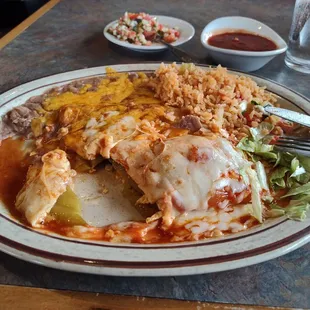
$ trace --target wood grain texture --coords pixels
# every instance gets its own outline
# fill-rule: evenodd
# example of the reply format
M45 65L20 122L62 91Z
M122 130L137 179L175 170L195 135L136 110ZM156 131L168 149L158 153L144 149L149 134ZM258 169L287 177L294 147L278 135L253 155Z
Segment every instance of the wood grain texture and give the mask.
M57 4L60 0L51 0L31 15L21 23L13 29L0 39L0 50L9 43L13 40L20 34L47 12Z
M0 302L2 310L20 309L36 309L71 310L75 309L84 310L137 310L141 309L160 310L164 309L175 310L188 310L192 309L199 310L252 310L259 310L278 309L276 310L293 309L291 308L280 308L256 306L237 305L218 303L209 303L189 301L181 301L168 299L148 298L131 296L113 295L94 293L52 290L24 287L0 285Z

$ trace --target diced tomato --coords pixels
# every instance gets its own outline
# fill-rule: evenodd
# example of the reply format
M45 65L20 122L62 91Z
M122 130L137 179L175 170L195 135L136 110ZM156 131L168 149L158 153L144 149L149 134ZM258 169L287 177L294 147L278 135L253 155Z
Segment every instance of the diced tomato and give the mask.
M250 113L253 111L248 110L244 112L243 111L243 115L246 119L248 124L249 123L252 121L252 120L250 116Z
M282 128L285 134L289 134L293 131L294 127L294 124L284 120L281 120L276 124Z
M153 40L155 36L156 32L154 31L144 31L143 33L147 41L148 40Z
M129 15L128 13L128 17L132 20L135 20L139 15L139 13L131 13Z
M177 30L172 28L170 29L169 30L169 34L175 36L177 39L180 35L180 32Z
M175 41L176 40L175 36L171 34L171 35L164 36L164 41L168 43L171 43Z
M269 143L269 144L274 145L277 141L279 138L279 136L273 136L270 142Z
M134 31L130 31L128 35L128 37L132 39L135 38L136 34L136 32Z

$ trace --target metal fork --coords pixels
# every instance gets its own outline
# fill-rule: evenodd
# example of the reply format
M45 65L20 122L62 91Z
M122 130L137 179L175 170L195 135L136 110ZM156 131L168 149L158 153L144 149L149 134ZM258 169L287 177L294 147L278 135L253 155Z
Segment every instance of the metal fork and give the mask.
M283 152L287 152L294 153L305 156L310 156L310 140L305 138L297 137L283 136L279 136L274 143L276 149Z
M174 46L173 45L166 42L161 38L160 37L156 37L155 40L155 42L159 42L167 46L170 51L179 59L177 60L187 63L202 63L202 59L200 59L186 52L181 49Z

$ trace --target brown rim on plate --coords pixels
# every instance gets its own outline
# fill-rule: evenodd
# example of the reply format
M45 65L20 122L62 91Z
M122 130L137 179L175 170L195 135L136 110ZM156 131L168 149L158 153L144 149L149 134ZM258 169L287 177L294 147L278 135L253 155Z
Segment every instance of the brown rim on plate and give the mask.
M0 242L19 251L28 253L35 256L49 259L55 261L61 261L61 262L103 267L120 268L135 268L139 269L152 268L172 268L207 265L221 263L230 262L235 260L244 259L266 253L285 246L301 238L310 234L310 226L295 234L274 243L251 250L227 255L222 255L214 257L173 261L163 261L159 262L153 261L134 261L128 262L87 258L70 256L48 252L43 250L30 247L4 237L0 236Z

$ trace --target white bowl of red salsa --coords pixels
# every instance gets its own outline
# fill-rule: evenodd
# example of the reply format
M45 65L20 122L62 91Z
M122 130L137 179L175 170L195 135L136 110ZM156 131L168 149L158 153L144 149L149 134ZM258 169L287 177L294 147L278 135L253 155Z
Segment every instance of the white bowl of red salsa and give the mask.
M203 30L201 34L201 42L208 51L209 54L216 63L231 68L247 72L258 70L265 65L276 56L285 52L287 48L287 44L276 32L266 25L256 20L249 18L236 16L224 17L216 19L209 23Z

